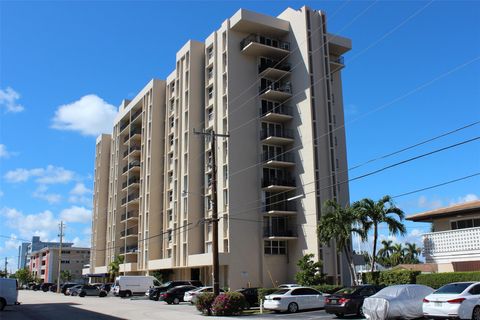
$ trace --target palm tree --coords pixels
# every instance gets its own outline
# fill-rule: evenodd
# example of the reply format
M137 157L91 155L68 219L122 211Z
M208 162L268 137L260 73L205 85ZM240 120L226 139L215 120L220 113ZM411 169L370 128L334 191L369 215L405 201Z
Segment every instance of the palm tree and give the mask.
M376 252L378 237L378 228L380 224L385 223L387 224L390 234L394 235L398 234L403 235L406 233L406 229L403 223L401 222L404 218L404 212L399 208L395 206L391 197L389 196L385 196L376 202L370 199L366 198L353 204L353 207L362 224L363 232L368 233L373 226L373 233L374 237L373 242L372 261L371 272L375 271ZM400 219L396 221L395 215Z
M67 282L71 280L73 276L72 275L70 271L68 270L63 270L60 272L61 274L60 276L63 281L63 282Z
M112 280L113 282L118 275L119 275L120 271L120 266L124 261L124 256L121 256L117 255L113 261L109 264L109 273Z
M390 258L390 266L395 266L400 264L404 262L404 257L405 249L402 245L401 243L398 243L393 245L393 250L392 254Z
M421 253L422 249L418 247L415 243L407 243L409 242L405 243L404 253L404 257L405 263L415 263L413 264L419 263L419 261L418 257Z
M379 262L381 259L381 264L385 266L390 266L390 258L394 250L394 248L392 244L394 242L391 240L382 240L382 242L381 243L383 247L378 251L378 256Z
M327 200L324 204L324 212L319 222L318 231L317 229L319 240L322 244L326 244L335 239L337 252L344 253L348 262L350 275L354 284L357 284L356 276L353 263L353 254L351 244L351 238L353 233L358 234L362 239L366 239L366 234L360 229L354 227L358 222L358 220L354 210L349 206L343 207L335 201L331 200Z

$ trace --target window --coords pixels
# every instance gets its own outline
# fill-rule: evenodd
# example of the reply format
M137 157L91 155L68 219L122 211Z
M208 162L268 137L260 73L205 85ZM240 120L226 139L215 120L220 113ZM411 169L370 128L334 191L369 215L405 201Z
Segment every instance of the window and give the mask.
M223 191L223 196L224 204L227 205L228 205L228 190L226 189L224 190Z
M168 181L170 184L173 180L173 171L169 171L171 172L168 172Z
M211 87L207 88L207 92L208 100L211 100L213 97L213 86L209 86Z
M213 56L213 45L211 45L211 46L207 48L207 57L209 61Z
M477 285L475 286L469 290L469 293L473 295L480 295L480 285Z
M265 241L264 244L264 252L265 254L278 255L285 255L286 253L286 242L284 241Z
M172 202L173 200L173 191L168 191L168 196L169 202Z
M168 216L168 221L172 221L173 219L173 212L170 208L167 212Z
M172 133L169 137L169 142L170 146L173 146L174 142L174 137Z
M175 84L173 81L170 86L170 92L173 93L174 93L175 89Z
M175 121L173 116L172 115L169 119L169 123L171 130L175 125Z
M207 111L208 117L208 121L212 121L214 119L214 115L213 108L209 108Z
M171 243L172 241L172 230L169 230L168 233L168 242Z
M205 196L205 203L206 201L205 205L207 209L208 210L212 210L212 205L211 196L207 196L206 198Z
M451 226L452 230L469 228L476 227L480 227L480 218L475 218L471 219L465 219L454 221L451 222Z
M212 67L208 67L207 70L207 76L209 80L213 78L213 65Z

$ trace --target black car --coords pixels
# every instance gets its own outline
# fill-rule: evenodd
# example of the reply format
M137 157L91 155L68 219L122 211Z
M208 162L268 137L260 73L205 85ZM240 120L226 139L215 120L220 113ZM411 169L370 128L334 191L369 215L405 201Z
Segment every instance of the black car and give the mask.
M154 300L158 301L160 297L160 294L165 292L175 287L179 286L190 285L195 287L199 287L203 286L202 282L197 280L176 280L174 281L169 281L165 283L158 287L153 287L149 289L148 294L150 300Z
M180 302L184 302L184 298L185 292L196 289L197 288L196 286L188 285L181 285L183 286L178 286L170 289L165 292L161 293L159 299L168 303L169 304L179 304Z
M382 289L383 287L379 286L369 285L358 286L346 287L339 290L330 296L325 299L325 310L327 313L334 314L338 317L342 317L347 314L355 314L359 316L363 316L362 306L364 299L368 297L373 295Z
M42 283L40 287L40 291L41 290L44 292L48 292L51 285L52 287L53 283Z
M52 285L47 289L51 292L56 292L57 290L57 286L58 285L54 284Z
M66 291L67 289L72 287L78 285L78 283L64 283L61 287L61 293L66 294Z
M108 293L109 292L110 292L112 284L113 283L103 283L105 284L101 284L99 287L99 289L104 291Z
M245 308L248 309L251 307L255 307L259 306L258 295L258 288L242 288L235 291L242 293L244 295L246 302Z

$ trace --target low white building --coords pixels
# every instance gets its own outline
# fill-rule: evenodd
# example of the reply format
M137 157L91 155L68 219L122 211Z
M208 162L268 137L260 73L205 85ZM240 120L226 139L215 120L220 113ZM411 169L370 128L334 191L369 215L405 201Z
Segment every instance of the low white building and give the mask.
M439 272L466 271L476 271L480 270L480 201L473 201L467 203L441 208L413 215L406 218L408 220L418 222L432 222L432 232L423 235L425 263L437 263Z

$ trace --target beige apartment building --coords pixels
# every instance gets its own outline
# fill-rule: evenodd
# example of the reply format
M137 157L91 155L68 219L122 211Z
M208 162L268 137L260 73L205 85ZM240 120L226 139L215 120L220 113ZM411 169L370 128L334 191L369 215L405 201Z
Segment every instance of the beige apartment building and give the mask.
M341 204L349 203L347 166L342 91L341 70L344 66L342 55L351 49L351 40L327 32L325 16L323 12L304 7L298 10L288 8L276 18L241 9L228 19L203 42L189 41L177 52L175 69L164 81L152 80L133 100L122 102L111 135L103 135L97 139L91 265L84 273L97 274L106 273L110 262L118 255L124 256L125 262L120 269L126 274L149 274L157 270L163 271L172 279L199 279L208 285L212 280L212 229L208 220L212 213L212 151L209 137L193 134L194 130L229 134L229 138L216 138L216 155L218 194L220 267L221 285L234 289L249 286L271 286L294 281L298 260L309 252L324 263L323 267L331 282L350 283L345 259L336 253L334 242L324 247L318 241L316 231L323 201L334 198Z

